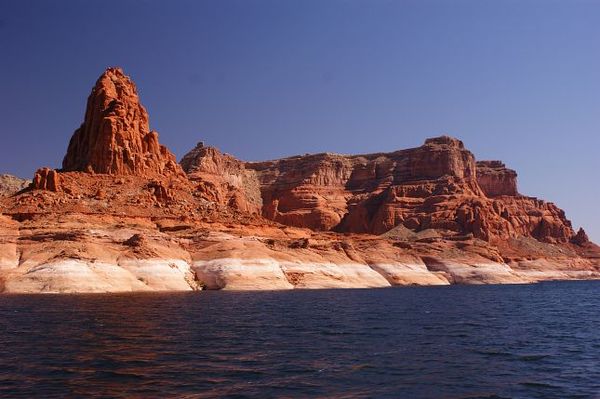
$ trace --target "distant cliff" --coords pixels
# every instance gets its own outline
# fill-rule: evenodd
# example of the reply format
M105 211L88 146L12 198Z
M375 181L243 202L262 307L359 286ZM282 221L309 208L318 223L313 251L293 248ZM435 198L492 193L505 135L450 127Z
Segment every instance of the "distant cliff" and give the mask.
M6 174L0 174L0 197L12 195L22 190L31 184L31 180L22 179L15 176L10 175Z

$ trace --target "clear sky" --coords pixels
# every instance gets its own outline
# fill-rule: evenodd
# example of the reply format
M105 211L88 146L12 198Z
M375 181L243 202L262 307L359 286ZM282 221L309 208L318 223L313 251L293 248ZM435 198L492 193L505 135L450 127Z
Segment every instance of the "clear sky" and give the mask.
M520 192L550 200L564 208L576 227L583 225L594 239L600 242L600 188L597 177L600 167L600 0L397 1L367 0L66 1L0 0L0 172L30 177L39 166L59 167L71 134L82 122L86 99L96 79L107 66L119 65L136 81L143 103L149 111L151 127L160 133L160 140L180 158L200 140L245 160L261 160L308 152L362 153L388 151L421 145L425 138L446 133L461 138L478 159L500 159L519 173Z

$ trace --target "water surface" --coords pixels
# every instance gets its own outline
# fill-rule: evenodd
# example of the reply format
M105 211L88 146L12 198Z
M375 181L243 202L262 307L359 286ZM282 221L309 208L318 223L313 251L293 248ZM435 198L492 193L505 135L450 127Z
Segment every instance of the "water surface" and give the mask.
M525 286L467 286L341 290L320 290L269 292L210 292L188 293L101 295L0 296L0 397L87 397L181 397L192 398L227 397L464 398L600 398L600 282L559 282Z

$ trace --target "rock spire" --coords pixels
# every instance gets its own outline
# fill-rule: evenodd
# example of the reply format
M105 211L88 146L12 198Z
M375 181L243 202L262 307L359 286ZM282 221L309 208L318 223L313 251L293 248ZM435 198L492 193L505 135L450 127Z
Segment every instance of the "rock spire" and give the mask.
M148 114L140 102L135 84L120 68L108 68L97 81L89 96L83 124L73 134L63 161L63 171L79 171L119 175L139 175L152 176L164 174L183 174L173 154L164 146L158 143L158 133L149 129Z

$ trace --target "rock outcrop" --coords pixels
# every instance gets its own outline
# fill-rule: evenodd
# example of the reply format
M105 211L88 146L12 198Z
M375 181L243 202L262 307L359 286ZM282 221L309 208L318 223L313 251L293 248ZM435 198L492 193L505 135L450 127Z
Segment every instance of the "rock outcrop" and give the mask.
M497 161L487 161L476 163L473 154L464 148L462 141L446 136L426 140L424 145L417 148L387 153L348 156L329 153L294 157L273 161L246 164L246 168L255 170L261 183L263 202L262 212L265 217L287 225L342 232L381 234L401 225L415 232L431 229L443 231L448 235L471 234L486 241L521 236L531 237L550 242L568 242L574 235L571 225L562 211L552 204L533 198L519 196L516 186L516 173Z
M478 163L461 141L447 136L429 139L420 147L387 153L348 156L328 153L293 157L274 161L246 163L201 143L182 159L182 169L150 129L146 112L139 102L134 84L118 69L110 68L102 75L90 95L84 123L73 136L61 171L45 168L38 170L28 190L13 186L0 199L0 292L102 292L219 289L249 290L264 289L379 287L419 284L525 283L556 279L600 279L600 248L590 241L582 229L575 234L563 211L551 203L517 194L516 174L497 161Z
M10 175L6 174L0 174L0 197L8 196L13 195L29 186L31 184L31 180L22 179L15 176Z
M205 146L203 142L199 142L196 147L182 158L181 165L188 177L195 185L196 192L206 199L216 203L229 206L239 210L251 213L261 213L262 201L259 183L255 171L245 168L244 163L230 155L221 153L217 148Z
M42 168L37 170L34 176L33 181L31 187L37 190L46 190L55 192L60 191L61 188L60 183L61 179L59 173L55 170L48 168Z
M455 192L459 189L477 195L482 193L476 181L476 170L474 158L461 141L445 136L427 140L424 146L414 149L388 153L348 156L327 153L294 157L273 161L246 164L247 168L255 170L261 183L264 216L281 223L320 230L329 230L382 233L399 224L394 216L381 211L387 196L391 199L394 195L427 197L436 194Z
M580 228L575 236L572 237L571 242L577 245L582 246L589 244L591 243L587 234L583 228Z
M136 87L129 77L119 68L108 68L96 82L88 99L84 122L73 134L63 161L63 171L79 171L119 175L183 174L175 157L167 148L158 142L158 133L149 129L148 115L144 107L140 104Z
M509 196L518 196L519 194L517 188L517 173L513 170L506 168L505 164L500 161L477 161L477 181L483 191L488 197Z

